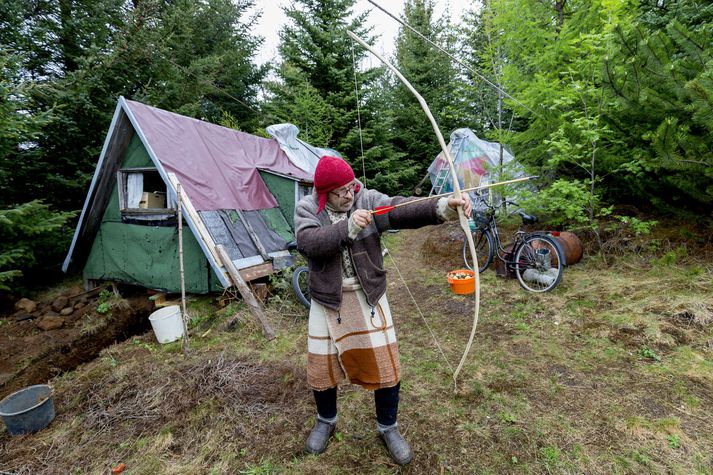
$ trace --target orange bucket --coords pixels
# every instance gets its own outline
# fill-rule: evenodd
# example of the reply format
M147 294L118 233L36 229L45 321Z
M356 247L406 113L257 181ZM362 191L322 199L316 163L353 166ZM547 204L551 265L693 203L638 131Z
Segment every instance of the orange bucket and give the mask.
M475 275L474 271L463 269L459 269L450 272L447 274L447 278L452 290L456 294L465 295L475 293Z

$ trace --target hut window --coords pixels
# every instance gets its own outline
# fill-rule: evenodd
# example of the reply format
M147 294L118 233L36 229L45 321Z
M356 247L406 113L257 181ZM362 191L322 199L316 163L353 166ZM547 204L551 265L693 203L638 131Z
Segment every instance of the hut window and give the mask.
M152 222L160 220L167 220L176 215L176 204L172 197L167 191L166 185L158 172L155 168L132 168L119 170L117 178L119 195L119 204L123 220L127 218L132 221L139 221Z
M297 201L298 201L305 196L310 195L312 192L313 188L311 184L298 183L298 192Z

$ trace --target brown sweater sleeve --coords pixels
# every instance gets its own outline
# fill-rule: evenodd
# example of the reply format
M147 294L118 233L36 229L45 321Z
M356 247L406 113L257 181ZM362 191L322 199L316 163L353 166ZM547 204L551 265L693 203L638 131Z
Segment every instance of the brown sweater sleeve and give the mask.
M411 229L433 224L439 224L443 222L437 211L437 199L427 200L422 202L397 208L383 215L375 216L375 219L378 229L383 232L389 229ZM374 209L378 206L396 205L417 198L407 198L399 196L394 197L390 197L374 190L368 190L370 194L369 198L370 202L370 209Z
M308 258L320 258L332 256L341 252L342 248L348 244L351 240L348 235L348 220L344 220L334 224L322 225L319 220L307 206L301 206L298 204L295 214L296 236L297 249Z

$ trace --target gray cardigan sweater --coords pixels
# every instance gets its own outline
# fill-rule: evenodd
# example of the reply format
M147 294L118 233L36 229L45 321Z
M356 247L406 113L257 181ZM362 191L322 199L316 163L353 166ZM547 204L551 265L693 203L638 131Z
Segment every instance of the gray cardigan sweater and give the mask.
M342 265L341 254L344 247L349 250L357 277L363 289L368 303L373 307L386 291L386 280L380 241L381 234L386 230L415 228L443 222L437 211L437 200L426 200L416 204L398 208L386 214L373 217L372 223L360 232L354 240L349 237L348 219L332 224L325 209L317 215L318 204L316 190L312 195L304 197L296 206L295 217L296 240L298 250L307 258L310 271L309 278L310 297L328 308L339 310L342 296ZM410 199L402 197L391 197L374 190L365 189L363 185L356 194L352 210L359 209L373 210L377 206L394 205Z

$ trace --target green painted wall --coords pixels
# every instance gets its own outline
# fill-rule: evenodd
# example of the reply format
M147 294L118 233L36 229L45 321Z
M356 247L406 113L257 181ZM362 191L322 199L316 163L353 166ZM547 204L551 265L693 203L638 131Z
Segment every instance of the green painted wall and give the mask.
M292 227L290 226L280 208L273 208L261 210L259 212L269 227L288 242L292 241L295 239Z
M117 280L142 286L176 292L180 292L180 277L178 259L178 236L177 229L172 227L157 227L109 222L103 222L93 244L91 253L84 270L85 278L96 279ZM184 262L186 285L186 291L193 293L205 293L209 291L208 284L209 267L204 255L197 242L190 231L184 234Z
M148 153L138 135L134 133L126 152L124 160L121 167L124 168L155 167Z
M270 191L276 199L284 217L291 228L294 229L294 212L296 204L295 201L295 181L266 172L260 171L260 175Z
M85 279L106 280L114 280L174 292L180 292L180 275L178 257L178 232L176 227L161 227L121 223L118 195L118 185L115 181L109 202L105 211L100 228L92 244L92 248L83 272ZM184 260L186 291L193 293L204 293L221 289L219 282L187 224L184 228ZM134 134L124 158L121 168L152 167L153 163L138 136Z

